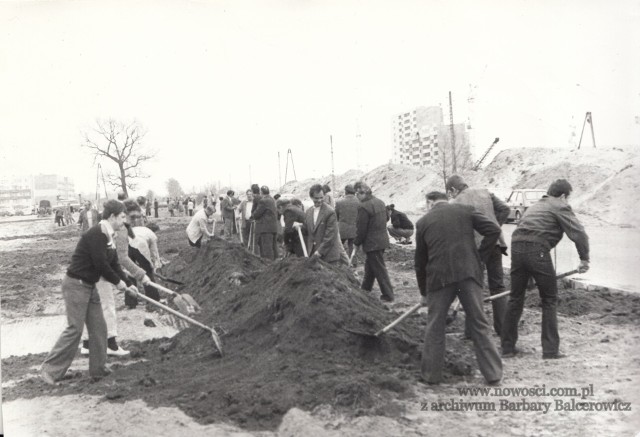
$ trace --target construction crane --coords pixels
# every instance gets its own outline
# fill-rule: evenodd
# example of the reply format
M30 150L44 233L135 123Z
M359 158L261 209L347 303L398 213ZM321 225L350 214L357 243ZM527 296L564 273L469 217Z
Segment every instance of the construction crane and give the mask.
M481 165L493 148L499 141L499 137L496 137L493 142L478 161L475 164L472 169L473 171L477 171Z
M587 123L589 123L591 131L593 144L593 147L596 148L596 145L594 131L591 112L586 112L585 120L584 121L582 130L579 142L577 149L580 149L585 127Z
M297 180L297 178L294 165L292 153L291 149L288 149L287 153L285 171L285 176L284 183L286 186L287 180L288 169L289 163L289 158L291 158L291 164L294 176L294 180Z

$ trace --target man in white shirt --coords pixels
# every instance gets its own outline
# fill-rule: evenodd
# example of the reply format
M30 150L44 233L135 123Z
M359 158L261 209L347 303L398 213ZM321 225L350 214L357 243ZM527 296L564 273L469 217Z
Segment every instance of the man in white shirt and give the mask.
M215 227L215 221L210 218L216 211L215 204L207 206L206 209L199 210L193 217L186 230L190 246L200 248L203 237L206 237L205 242L210 238L214 236L215 229L209 232L207 224L213 222L214 229Z
M247 247L249 247L249 238L251 223L250 219L253 205L253 193L250 189L246 191L246 199L241 202L238 209L240 216L240 227L242 238L243 244Z

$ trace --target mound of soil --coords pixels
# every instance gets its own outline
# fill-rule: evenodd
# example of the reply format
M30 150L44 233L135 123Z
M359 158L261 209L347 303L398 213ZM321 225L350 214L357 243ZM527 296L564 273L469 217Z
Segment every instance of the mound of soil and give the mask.
M320 404L348 407L350 413L378 408L384 413L384 404L397 397L408 395L409 385L415 382L420 355L419 347L425 317L417 315L390 333L374 341L348 332L345 328L374 333L399 315L392 313L374 295L360 291L358 282L349 270L334 267L314 259L289 258L276 263L269 263L246 252L240 245L214 240L200 250L184 250L166 273L189 284L188 291L203 307L201 320L223 331L225 357L221 358L216 354L211 337L201 330L190 329L178 334L164 350L164 359L180 359L181 366L189 364L193 375L181 388L182 393L203 393L200 397L185 401L184 409L207 422L228 418L251 429L276 427L282 415L293 406L310 409ZM457 339L450 339L447 367L447 378L470 374L475 363L470 345L457 344ZM183 357L199 358L190 365ZM456 351L468 348L469 353Z

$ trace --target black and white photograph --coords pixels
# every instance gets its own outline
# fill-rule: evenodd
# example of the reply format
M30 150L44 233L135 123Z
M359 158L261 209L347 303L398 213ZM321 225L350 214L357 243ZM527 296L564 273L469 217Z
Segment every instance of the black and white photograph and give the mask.
M640 2L636 0L453 0L107 0L0 0L0 436L40 437L189 435L242 437L537 436L636 436L640 430Z

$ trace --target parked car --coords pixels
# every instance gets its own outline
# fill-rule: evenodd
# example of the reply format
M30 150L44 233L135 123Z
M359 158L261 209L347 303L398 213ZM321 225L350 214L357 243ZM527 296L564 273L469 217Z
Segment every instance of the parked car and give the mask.
M0 206L0 217L9 216L14 216L16 213L15 209L13 207L9 206Z
M507 223L513 221L518 223L526 210L533 204L542 198L542 196L546 194L546 190L536 189L517 189L512 191L510 195L507 199L507 203L510 208L510 213L507 219Z

